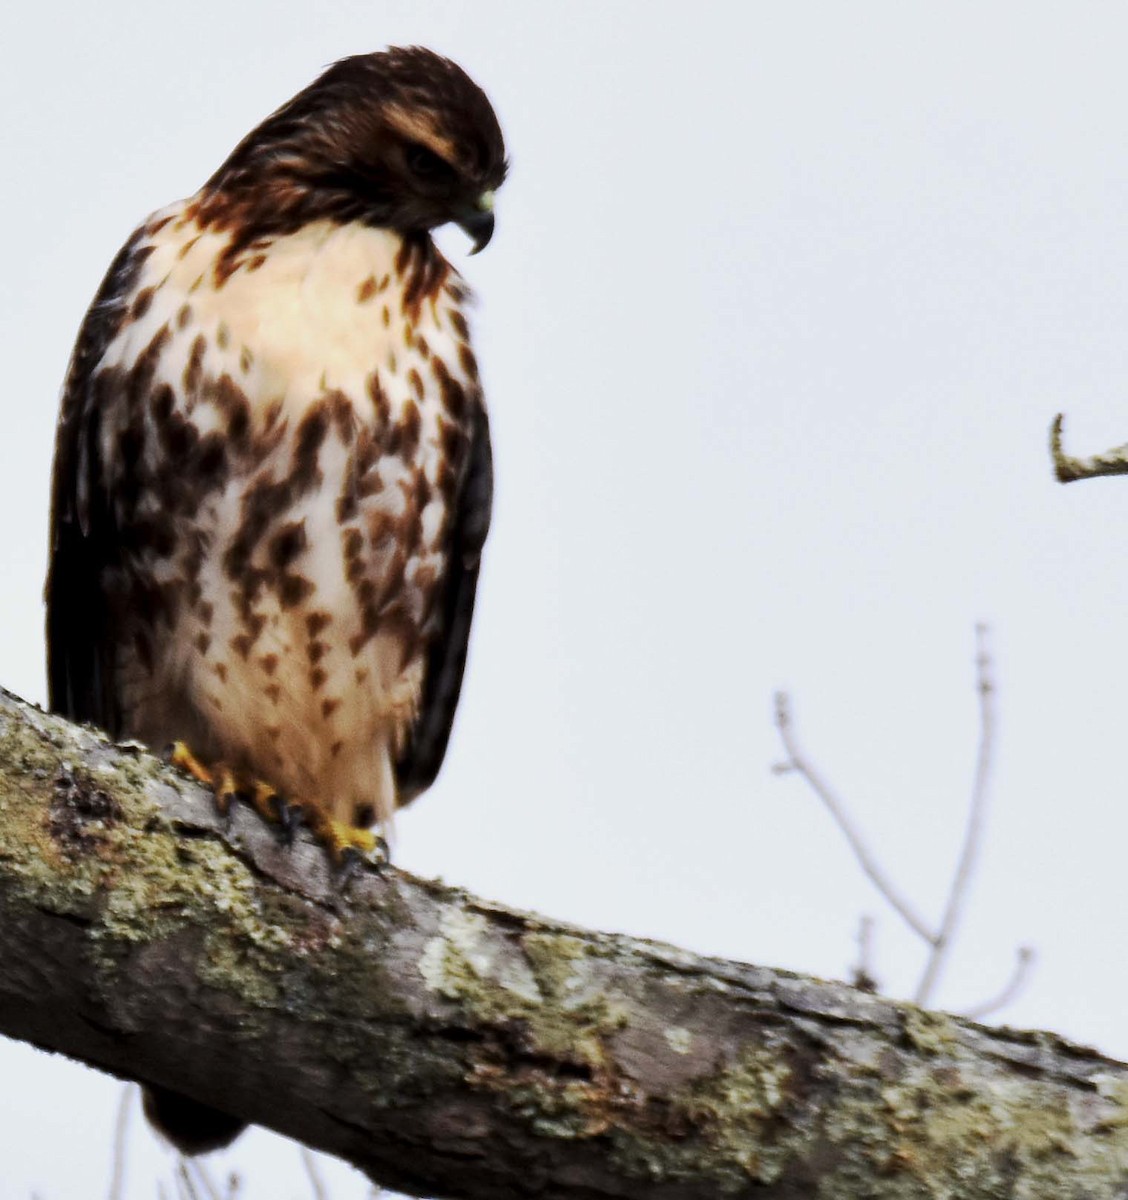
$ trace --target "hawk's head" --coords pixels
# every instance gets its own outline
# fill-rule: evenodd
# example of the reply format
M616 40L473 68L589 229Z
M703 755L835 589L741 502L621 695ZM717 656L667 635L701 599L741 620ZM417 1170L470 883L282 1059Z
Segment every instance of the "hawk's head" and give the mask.
M356 220L409 233L427 231L453 220L473 238L475 252L486 245L493 232L493 196L506 174L505 148L499 124L485 93L455 63L423 48L411 47L347 58L338 62L244 138L207 186L203 214L208 221L249 223L265 233L323 217Z

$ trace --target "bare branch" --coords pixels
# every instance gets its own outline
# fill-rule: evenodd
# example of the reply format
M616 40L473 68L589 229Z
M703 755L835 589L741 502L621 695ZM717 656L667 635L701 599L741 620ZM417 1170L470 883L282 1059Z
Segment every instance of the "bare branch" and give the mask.
M856 941L858 948L858 961L851 971L850 984L860 990L872 993L878 992L880 988L872 968L872 940L874 921L870 915L863 915L860 919Z
M985 820L995 732L994 688L986 625L976 626L976 675L980 717L978 748L967 822L959 855L938 930L933 931L894 885L875 859L841 801L834 794L799 747L795 737L788 696L781 692L776 694L776 725L788 758L774 768L777 773L799 773L823 803L847 839L861 867L887 901L930 948L913 1001L925 1007L933 995L957 929L977 859Z
M1003 1009L1012 1003L1025 988L1029 980L1036 957L1034 949L1028 946L1020 946L1017 951L1011 977L997 995L991 999L969 1009L963 1015L968 1019L978 1021Z
M220 1194L204 1164L199 1158L184 1159L180 1160L182 1166L186 1167L190 1176L194 1176L199 1188L204 1194L205 1200L220 1200ZM194 1186L193 1193L198 1190Z
M110 1186L108 1192L108 1200L121 1200L124 1193L125 1167L129 1119L135 1091L134 1085L128 1084L122 1087L115 1119Z
M976 669L980 719L978 748L970 802L962 847L953 876L939 930L934 941L913 1001L925 1007L932 997L958 925L980 847L986 812L994 742L995 722L994 698L995 690L992 678L987 626L981 624L976 627Z
M847 840L865 874L911 929L931 946L936 936L878 863L844 806L799 747L795 734L788 694L779 691L775 697L775 722L788 758L776 768L777 772L792 771L800 775L827 809Z
M312 1152L303 1145L300 1149L301 1160L309 1180L314 1200L329 1200L329 1196Z
M207 794L151 757L0 696L0 1031L108 1070L164 1086L342 1157L385 1185L417 1195L489 1200L532 1194L559 1200L698 1200L847 1195L892 1200L941 1195L980 1200L1020 1194L1066 1200L1121 1199L1128 1168L1128 1068L1048 1034L995 1030L788 972L700 957L675 947L560 925L391 868L358 876L344 895L319 848L303 836L287 849L249 809L235 809L228 829ZM185 1200L203 1192L184 1169L175 1182Z
M1059 413L1055 417L1051 427L1050 446L1056 479L1062 483L1097 477L1117 475L1128 473L1128 443L1099 454L1083 458L1071 456L1064 452L1062 435L1065 415Z
M188 1168L188 1160L182 1157L177 1160L174 1178L176 1183L179 1200L202 1200L197 1192Z

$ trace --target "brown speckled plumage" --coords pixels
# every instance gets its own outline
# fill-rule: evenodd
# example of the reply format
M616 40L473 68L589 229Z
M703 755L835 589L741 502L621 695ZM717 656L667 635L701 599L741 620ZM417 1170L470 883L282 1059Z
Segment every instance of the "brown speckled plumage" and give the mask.
M245 138L199 193L152 216L115 258L80 331L64 389L57 439L47 602L50 701L53 709L158 747L182 739L202 758L223 761L350 825L384 821L431 783L443 758L459 692L492 487L488 426L464 311L468 291L432 242L431 228L455 220L483 246L493 229L492 192L505 178L504 146L489 100L457 66L416 47L339 62Z

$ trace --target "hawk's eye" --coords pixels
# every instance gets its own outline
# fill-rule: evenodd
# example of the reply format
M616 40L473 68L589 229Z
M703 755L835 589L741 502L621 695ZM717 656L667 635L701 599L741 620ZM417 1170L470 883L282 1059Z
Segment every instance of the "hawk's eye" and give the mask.
M435 181L452 175L453 171L449 164L437 154L424 145L417 143L410 143L406 151L406 161L409 168L416 177L422 180Z

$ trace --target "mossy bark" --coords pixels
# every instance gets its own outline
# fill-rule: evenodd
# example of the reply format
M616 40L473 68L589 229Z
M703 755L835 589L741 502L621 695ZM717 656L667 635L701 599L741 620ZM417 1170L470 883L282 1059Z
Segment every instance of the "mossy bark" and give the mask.
M242 808L225 829L206 794L136 747L121 747L0 694L0 1031L130 1078L159 1083L339 1155L387 1186L422 1195L469 1197L821 1198L1103 1200L1128 1196L1128 1068L1046 1034L990 1029L786 972L699 957L673 947L562 926L390 868L361 875L343 893L318 847L301 838L291 849Z

